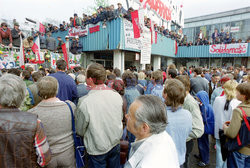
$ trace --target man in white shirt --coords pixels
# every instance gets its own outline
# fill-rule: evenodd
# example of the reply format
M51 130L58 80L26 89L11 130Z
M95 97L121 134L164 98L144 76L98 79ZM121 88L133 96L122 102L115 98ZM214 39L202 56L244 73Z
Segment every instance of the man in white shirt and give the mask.
M159 97L151 95L145 95L137 98L131 105L129 109L129 113L126 115L127 121L127 128L131 133L135 135L136 141L131 144L131 148L128 161L125 165L125 168L163 168L167 167L174 168L179 168L179 165L177 153L175 145L172 139L166 131L167 121L166 111L166 107Z
M120 138L122 137L123 127L122 121L123 117L122 107L123 105L123 101L121 96L110 88L105 85L104 82L106 79L106 72L104 68L101 64L94 63L89 65L86 72L86 82L90 89L89 93L85 96L79 99L78 107L77 108L75 117L76 121L76 131L79 135L84 137L84 142L86 150L89 155L89 166L92 168L98 168L102 167L109 168L116 168L120 167Z

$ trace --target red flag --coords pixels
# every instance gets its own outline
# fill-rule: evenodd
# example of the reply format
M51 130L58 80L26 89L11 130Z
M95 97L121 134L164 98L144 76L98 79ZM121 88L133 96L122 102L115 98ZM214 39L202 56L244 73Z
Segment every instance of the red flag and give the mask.
M136 10L132 12L131 13L132 22L133 26L134 34L134 38L139 38L140 37L140 33L139 20L138 10Z
M41 22L39 25L39 32L46 34L45 33L45 28L43 24Z
M178 51L178 44L176 40L175 41L175 55L177 55Z
M62 44L61 48L62 47L63 54L64 56L64 60L66 61L67 65L67 69L69 69L68 63L68 59L67 52L66 44L64 44L66 43Z
M39 36L38 36L35 41L35 42L32 47L33 48L31 48L34 53L35 53L36 57L36 62L33 63L37 63L41 64L45 61L41 60L40 51L40 41Z

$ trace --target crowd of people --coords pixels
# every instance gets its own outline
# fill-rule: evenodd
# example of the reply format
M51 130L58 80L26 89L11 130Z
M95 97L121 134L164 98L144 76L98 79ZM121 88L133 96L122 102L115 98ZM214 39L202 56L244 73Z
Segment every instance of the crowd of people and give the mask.
M191 41L188 42L187 37L185 34L183 38L179 43L179 46L197 46L204 45L221 44L227 44L244 43L250 43L250 38L249 38L245 41L244 41L241 39L235 40L237 39L233 38L231 33L229 32L224 32L224 31L222 28L220 33L218 30L219 29L215 29L211 36L211 40L210 40L205 36L203 31L201 29L198 35L196 37L196 42L194 43Z
M228 137L236 140L237 133L242 130L243 110L250 118L250 70L244 67L238 68L231 67L227 69L215 68L210 70L199 68L192 68L181 67L178 71L174 64L169 65L167 69L153 71L149 69L137 72L135 68L128 69L122 75L120 69L106 70L101 64L93 63L86 68L78 67L66 71L67 63L63 60L57 60L56 65L56 70L41 68L37 71L27 66L25 70L13 69L2 69L0 75L0 138L3 149L1 155L0 167L17 167L22 164L32 168L38 164L43 167L75 167L74 142L72 128L71 108L74 114L76 133L83 138L86 151L85 159L87 167L94 168L106 167L115 168L123 167L127 168L152 167L190 167L189 159L194 146L194 142L197 138L199 154L195 157L199 158L198 166L203 167L210 165L209 154L209 136L216 140L216 167L240 168L250 166L250 144L241 145L237 150L228 152L227 161L222 158L221 150L223 146L220 140L220 129ZM129 142L127 161L120 163L120 142L121 138ZM246 136L250 132L246 129L242 131Z

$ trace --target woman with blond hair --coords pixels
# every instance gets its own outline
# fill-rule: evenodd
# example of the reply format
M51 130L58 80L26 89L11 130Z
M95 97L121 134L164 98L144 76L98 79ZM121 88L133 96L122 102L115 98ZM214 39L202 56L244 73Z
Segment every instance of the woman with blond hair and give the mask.
M229 80L223 85L225 94L216 98L213 105L214 114L215 124L215 129L216 147L216 168L226 168L227 166L226 162L227 161L223 162L221 152L221 146L219 136L219 129L222 129L225 122L231 120L233 111L240 103L241 102L236 99L236 92L237 82L232 80Z

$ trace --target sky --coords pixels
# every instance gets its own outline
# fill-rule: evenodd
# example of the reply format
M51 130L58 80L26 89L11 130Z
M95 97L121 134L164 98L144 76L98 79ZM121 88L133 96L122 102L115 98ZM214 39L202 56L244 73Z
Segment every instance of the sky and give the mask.
M26 17L30 18L35 20L44 21L48 18L54 19L60 21L64 21L62 20L68 21L69 17L71 17L74 13L78 13L78 15L82 15L83 9L94 5L93 0L0 0L0 19L3 18L12 19L16 18L18 22L23 22ZM184 4L183 5L185 18L195 17L198 16L220 12L225 11L246 7L250 6L250 0L182 0ZM115 4L115 8L117 3L118 2L122 2L125 7L126 5L125 0L109 0L109 4ZM162 0L163 3L166 0Z

